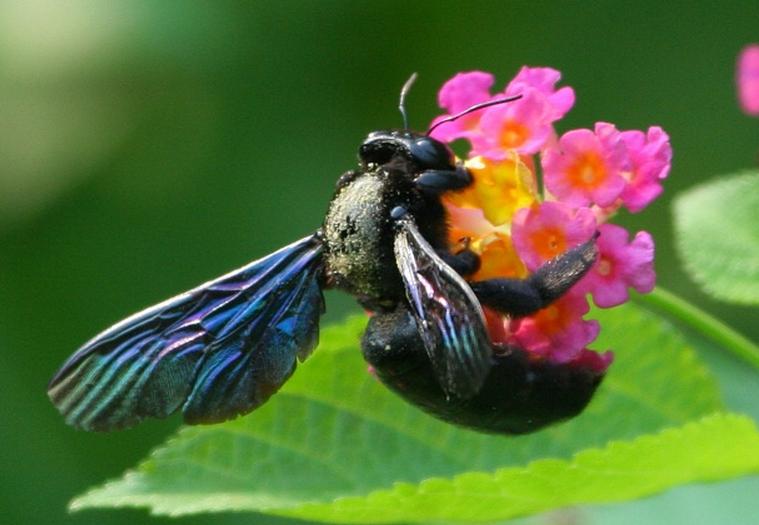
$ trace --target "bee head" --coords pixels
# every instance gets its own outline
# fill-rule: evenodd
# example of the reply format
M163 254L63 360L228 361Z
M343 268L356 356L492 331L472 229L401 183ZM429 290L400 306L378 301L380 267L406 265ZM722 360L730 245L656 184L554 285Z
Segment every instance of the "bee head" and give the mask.
M371 132L359 148L359 157L362 164L365 168L372 166L381 166L396 160L405 160L413 166L415 173L430 169L443 170L450 170L455 169L455 156L447 145L429 136L405 129L403 130L387 130Z
M414 72L401 89L399 109L403 118L404 128L400 130L377 131L370 133L360 147L359 152L359 158L363 168L367 169L372 167L381 166L396 161L406 161L411 164L413 172L417 173L427 170L456 170L456 157L448 145L431 137L430 134L439 126L456 120L468 114L488 107L513 101L519 99L521 95L491 100L476 104L454 115L449 116L436 122L423 134L409 130L408 118L405 106L405 99L417 76Z

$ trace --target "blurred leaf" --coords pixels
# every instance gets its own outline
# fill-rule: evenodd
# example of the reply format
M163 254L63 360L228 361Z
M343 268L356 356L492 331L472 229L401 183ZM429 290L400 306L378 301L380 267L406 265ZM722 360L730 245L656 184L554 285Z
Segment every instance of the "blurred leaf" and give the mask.
M273 400L250 416L216 426L186 427L134 471L72 501L72 509L121 506L149 506L154 513L175 515L207 511L248 510L319 520L342 521L426 521L434 519L497 519L573 503L627 499L688 481L721 478L759 468L759 455L754 462L741 452L747 443L759 444L759 437L743 419L717 416L661 434L626 442L622 441L693 420L721 409L714 383L679 334L666 322L632 304L620 308L597 312L605 329L599 346L614 345L618 358L596 398L582 417L533 435L510 438L478 434L435 420L390 394L367 372L357 347L364 320L358 317L324 331L322 345ZM440 506L444 501L470 501L470 491L487 490L486 505ZM520 497L507 496L515 484L522 487ZM588 468L592 470L598 482L588 485ZM602 447L615 439L605 450L582 450Z
M724 177L696 187L680 195L675 202L674 210L678 249L688 271L693 279L708 293L718 299L741 304L759 304L759 223L756 219L759 208L759 172L751 172Z

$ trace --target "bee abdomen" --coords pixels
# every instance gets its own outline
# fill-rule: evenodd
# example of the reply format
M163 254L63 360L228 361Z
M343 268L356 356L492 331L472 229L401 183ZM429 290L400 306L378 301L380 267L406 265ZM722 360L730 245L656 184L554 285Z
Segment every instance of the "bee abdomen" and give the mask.
M435 416L452 423L485 432L505 434L522 434L536 431L546 426L578 415L590 401L604 375L586 368L570 364L560 364L530 359L526 351L514 348L502 353L493 352L493 365L480 391L470 399L448 398L440 386L411 313L402 306L393 312L372 316L362 341L362 348L365 359L375 370L377 377L388 387L409 401Z

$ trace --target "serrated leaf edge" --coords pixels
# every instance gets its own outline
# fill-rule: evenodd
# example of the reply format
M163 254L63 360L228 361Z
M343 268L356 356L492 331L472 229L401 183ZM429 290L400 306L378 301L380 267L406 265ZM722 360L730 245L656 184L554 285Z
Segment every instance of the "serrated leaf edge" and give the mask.
M428 478L416 484L404 482L395 483L389 488L373 490L365 495L340 497L325 501L298 501L290 506L285 499L277 505L266 505L250 506L250 493L213 493L208 495L214 500L213 508L204 503L200 509L193 509L192 505L179 509L166 504L167 494L124 495L110 498L107 503L93 499L114 487L139 481L141 474L138 470L127 471L121 479L112 480L87 492L71 501L68 510L75 511L91 508L149 507L152 515L178 516L199 512L251 511L327 522L340 520L322 520L317 516L309 515L310 511L327 506L338 507L355 503L385 500L389 497L408 497L423 494L431 494L445 488L447 494L452 490L462 492L462 486L474 478L496 483L500 480L518 476L537 477L552 466L565 465L572 469L588 469L588 464L604 464L606 457L659 440L671 440L701 427L702 432L727 423L742 428L758 442L755 457L742 473L759 471L759 433L753 421L745 415L717 412L680 426L666 428L657 433L641 435L631 440L616 440L608 442L603 448L591 448L579 451L568 460L544 458L533 461L522 467L505 467L489 472L469 471L449 478L439 477ZM581 500L572 500L571 504L587 504L629 500L631 497L592 497ZM672 483L662 486L642 487L633 497L646 496L660 492L678 483ZM731 476L736 473L729 472L700 477L686 482L711 481ZM396 520L369 520L374 523L391 523ZM150 458L136 468L149 467ZM625 469L619 475L629 475L630 471ZM497 498L503 498L505 494L499 494ZM345 522L356 522L352 519ZM177 439L179 435L169 440Z

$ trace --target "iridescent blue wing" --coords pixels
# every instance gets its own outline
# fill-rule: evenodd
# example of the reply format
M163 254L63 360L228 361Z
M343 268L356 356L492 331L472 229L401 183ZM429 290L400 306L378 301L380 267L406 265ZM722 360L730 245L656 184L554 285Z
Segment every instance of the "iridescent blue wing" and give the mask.
M467 283L440 258L418 230L411 216L406 216L398 221L394 245L396 261L405 285L406 295L426 350L441 386L447 395L465 399L472 397L479 391L493 363L492 350L481 306Z
M304 360L317 344L319 315L323 312L323 300L319 284L322 266L322 243L315 234L239 269L129 317L92 339L66 361L48 385L49 397L71 425L88 430L112 430L132 426L146 417L163 418L181 408L186 422L191 424L220 422L248 412L267 400L289 377L295 369L297 358Z

